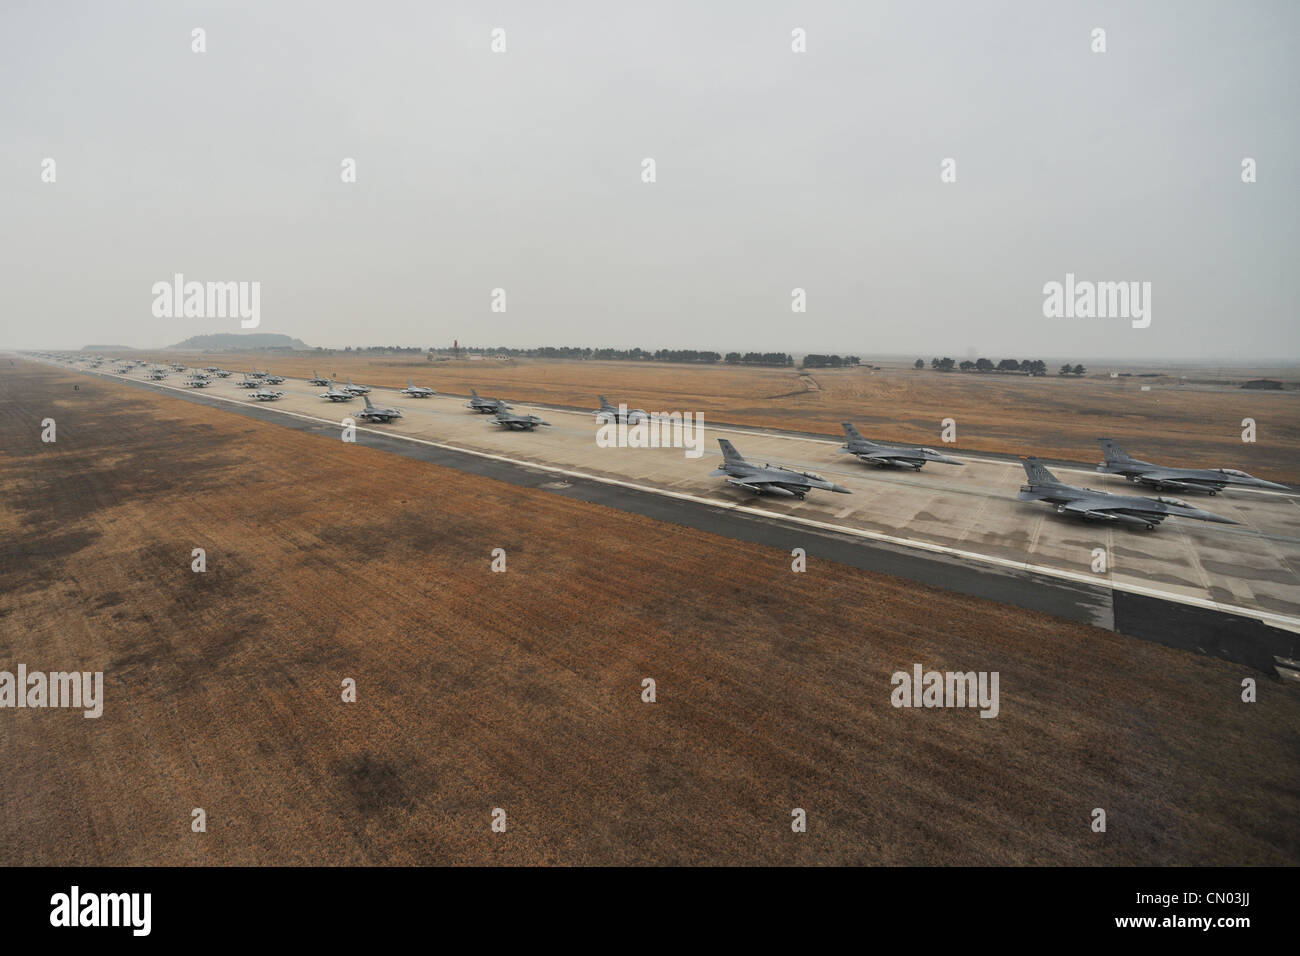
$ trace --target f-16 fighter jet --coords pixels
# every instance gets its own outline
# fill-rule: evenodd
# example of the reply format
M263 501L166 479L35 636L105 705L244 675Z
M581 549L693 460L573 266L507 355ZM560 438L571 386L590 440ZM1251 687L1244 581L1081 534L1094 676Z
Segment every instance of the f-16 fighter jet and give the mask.
M1176 498L1151 498L1113 494L1064 484L1035 457L1028 457L1022 461L1029 482L1021 487L1017 498L1022 501L1044 501L1054 505L1058 514L1075 516L1085 520L1116 522L1152 531L1162 520L1171 515L1219 523L1237 524L1238 522L1195 508Z
M408 377L408 383L405 389L400 390L401 395L402 393L414 398L427 398L437 394L432 388L421 386L414 386Z
M353 400L354 394L344 389L334 388L331 382L331 386L319 397L335 402L343 402Z
M250 378L248 374L244 372L244 377L240 382L236 383L237 387L248 389L258 389L261 385L260 379L255 378Z
M804 500L808 491L815 489L827 490L838 493L851 494L850 490L837 485L813 473L800 472L777 465L765 464L761 466L747 462L727 439L717 439L724 457L717 470L711 471L710 476L727 476L727 483L758 494L772 494Z
M202 388L210 385L210 380L206 377L199 376L195 375L186 379L184 384L193 388Z
M283 396L284 392L263 387L258 389L252 393L251 398L258 401L273 401L277 400Z
M168 376L166 370L159 368L155 368L148 373L148 378L152 380L159 381L164 379Z
M319 386L328 386L332 384L330 379L321 377L314 369L313 371L313 377L308 380L308 384Z
M1106 460L1098 465L1097 472L1124 476L1128 481L1148 485L1157 490L1202 491L1214 496L1228 485L1288 491L1288 486L1255 478L1242 471L1230 469L1198 469L1166 467L1134 459L1112 438L1099 438Z
M873 442L863 437L851 423L843 422L842 426L846 434L847 442L839 451L855 455L862 462L883 467L911 467L919 471L926 462L934 462L961 465L960 461L943 455L931 448Z
M545 421L534 415L518 415L508 411L508 407L502 403L489 423L500 425L512 430L520 430L533 431L537 425L541 425L550 427L550 423Z
M356 416L364 420L386 423L402 416L402 411L396 408L375 406L367 394L364 398L365 406Z
M372 390L369 386L353 384L349 375L346 383L342 388L354 395L362 395L367 394Z
M283 384L285 380L283 377L271 374L268 372L262 376L262 380L264 383L274 385Z
M489 398L483 398L478 395L476 389L471 388L471 398L466 407L481 413L489 414L496 413L511 407L501 399Z
M638 409L629 410L624 406L613 406L604 395L599 395L600 407L595 414L597 424L614 424L625 423L631 425L650 421L650 416L644 410Z

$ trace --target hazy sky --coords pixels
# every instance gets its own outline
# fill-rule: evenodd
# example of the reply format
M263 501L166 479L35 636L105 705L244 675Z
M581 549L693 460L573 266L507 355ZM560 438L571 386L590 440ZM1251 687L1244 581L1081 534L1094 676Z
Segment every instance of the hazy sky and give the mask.
M153 317L151 285L181 271L187 279L261 282L261 332L286 332L314 345L570 345L1044 357L1300 359L1300 52L1300 5L1293 2L988 3L620 2L113 3L4 0L0 10L0 266L5 301L0 345L67 348L106 342L156 348L198 333L239 331L238 319ZM1082 279L1152 283L1151 322L1043 317L1043 285L1070 272ZM807 313L791 313L792 288L806 289ZM357 183L340 181L343 158L356 158ZM1256 159L1258 182L1242 183L1242 158ZM955 158L957 182L940 182L941 161ZM1106 29L1106 53L1091 52L1093 27ZM206 53L191 52L193 28L206 29ZM807 53L791 52L793 29L806 30ZM506 289L507 312L490 311L495 287ZM643 158L655 159L657 182L641 182ZM505 29L506 53L490 51L494 27ZM56 182L41 182L43 159L55 159Z

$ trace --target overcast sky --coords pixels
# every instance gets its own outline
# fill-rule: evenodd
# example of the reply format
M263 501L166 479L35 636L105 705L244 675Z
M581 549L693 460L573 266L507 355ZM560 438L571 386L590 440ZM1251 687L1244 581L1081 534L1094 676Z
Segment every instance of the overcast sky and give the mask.
M1300 67L1300 5L1292 2L993 3L615 2L115 3L5 0L0 7L0 256L6 346L71 348L98 342L156 348L199 333L240 331L237 318L154 318L152 285L160 279L261 282L261 332L284 332L314 345L553 345L1049 357L1300 359ZM1124 319L1043 317L1044 285L1070 272L1085 280L1151 282L1151 326L1139 329ZM807 313L791 313L791 289L806 289ZM1244 157L1256 159L1258 182L1242 183ZM491 312L492 289L506 289L506 313ZM956 183L941 183L941 162L956 159ZM357 182L340 181L344 158L356 159ZM192 53L192 29L206 30L206 53ZM1092 53L1094 27L1105 28L1106 53ZM655 159L657 182L641 182L644 158ZM791 51L794 29L806 30L806 53ZM44 159L55 159L56 182L41 182ZM505 30L506 53L489 48L496 27Z

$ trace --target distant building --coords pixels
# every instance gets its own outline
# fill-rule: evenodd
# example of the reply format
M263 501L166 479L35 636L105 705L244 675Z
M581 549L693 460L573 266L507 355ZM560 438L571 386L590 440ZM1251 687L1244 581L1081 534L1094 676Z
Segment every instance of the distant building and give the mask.
M1270 379L1258 379L1245 382L1241 387L1247 389L1283 390L1283 382Z

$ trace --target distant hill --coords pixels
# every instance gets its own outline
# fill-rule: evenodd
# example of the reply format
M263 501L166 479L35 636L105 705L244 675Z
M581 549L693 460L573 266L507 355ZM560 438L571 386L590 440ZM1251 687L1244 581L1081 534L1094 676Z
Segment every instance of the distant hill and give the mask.
M167 347L168 349L198 351L237 350L259 350L271 348L282 348L303 350L311 348L299 339L276 333L216 333L193 336L179 343Z

